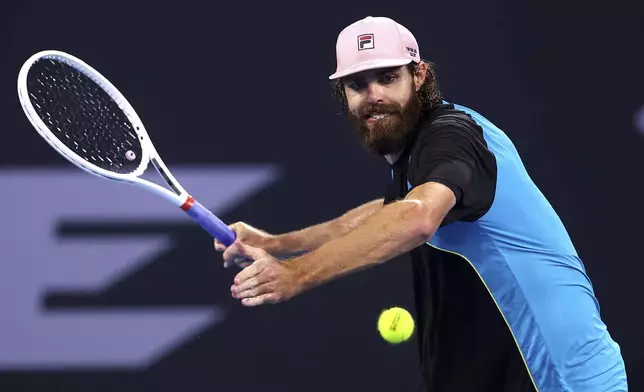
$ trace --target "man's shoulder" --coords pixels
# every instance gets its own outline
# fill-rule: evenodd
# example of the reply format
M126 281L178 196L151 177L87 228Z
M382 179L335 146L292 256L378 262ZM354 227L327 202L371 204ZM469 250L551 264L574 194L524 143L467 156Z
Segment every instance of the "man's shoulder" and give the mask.
M469 137L474 137L479 140L483 139L483 130L475 120L466 112L457 108L452 104L448 103L444 103L434 107L427 113L423 117L419 123L418 128L418 140L421 140L443 131L460 133Z

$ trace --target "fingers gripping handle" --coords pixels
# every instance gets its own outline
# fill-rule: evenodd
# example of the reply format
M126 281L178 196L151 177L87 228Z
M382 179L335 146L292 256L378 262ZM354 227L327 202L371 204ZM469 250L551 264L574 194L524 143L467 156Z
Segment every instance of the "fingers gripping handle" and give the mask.
M209 233L215 238L223 243L224 245L229 246L235 241L236 235L230 228L211 212L192 197L188 197L188 199L181 207L188 215L205 229Z

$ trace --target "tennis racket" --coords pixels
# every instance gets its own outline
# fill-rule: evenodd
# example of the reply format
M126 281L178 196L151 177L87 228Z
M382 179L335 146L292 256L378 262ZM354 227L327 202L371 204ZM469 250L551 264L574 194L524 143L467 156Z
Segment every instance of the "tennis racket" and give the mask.
M211 235L227 246L234 242L235 234L229 227L191 196L172 175L157 152L142 122L126 98L99 72L78 58L60 51L46 50L32 55L21 67L18 77L18 97L25 114L38 133L61 155L80 168L101 178L129 183L146 189L164 198L180 208ZM140 178L148 167L150 161L165 181L168 187Z

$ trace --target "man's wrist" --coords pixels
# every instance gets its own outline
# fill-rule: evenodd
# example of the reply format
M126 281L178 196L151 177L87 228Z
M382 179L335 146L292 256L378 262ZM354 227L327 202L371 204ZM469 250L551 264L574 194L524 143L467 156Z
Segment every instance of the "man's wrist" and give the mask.
M280 257L285 256L283 246L284 239L283 235L270 235L265 237L264 244L260 247L267 252L275 257Z
M300 293L309 289L310 285L308 281L308 277L307 272L306 263L301 262L302 258L310 257L310 253L306 255L292 256L284 259L283 263L291 272L296 289L297 293Z

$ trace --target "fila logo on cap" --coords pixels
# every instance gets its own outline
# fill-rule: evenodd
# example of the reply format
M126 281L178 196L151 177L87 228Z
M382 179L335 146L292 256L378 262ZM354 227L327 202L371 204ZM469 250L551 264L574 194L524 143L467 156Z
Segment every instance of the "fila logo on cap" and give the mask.
M371 34L363 34L358 36L358 50L372 49L375 47L374 42L374 34L369 33Z

